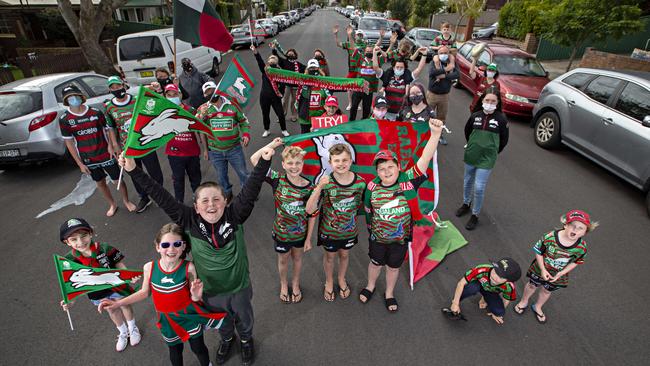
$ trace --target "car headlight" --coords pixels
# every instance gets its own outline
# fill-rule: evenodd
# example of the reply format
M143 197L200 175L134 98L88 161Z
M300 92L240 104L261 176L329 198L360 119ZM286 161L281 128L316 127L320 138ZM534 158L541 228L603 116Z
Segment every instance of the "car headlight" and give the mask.
M507 99L523 103L530 103L528 99L524 97L518 95L507 93L505 95Z

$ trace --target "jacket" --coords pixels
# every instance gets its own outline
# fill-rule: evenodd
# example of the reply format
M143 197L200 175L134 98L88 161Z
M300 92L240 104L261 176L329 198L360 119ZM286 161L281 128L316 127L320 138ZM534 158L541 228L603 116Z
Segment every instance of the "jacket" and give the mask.
M441 67L436 69L435 62L432 62L429 73L429 81L428 90L435 94L447 94L450 92L453 81L459 78L460 75L458 70L458 66L456 64L453 70L449 72L445 72L444 68L448 65L445 63L441 62ZM442 74L446 74L446 77L442 79L437 79L436 77Z
M179 77L181 86L188 93L183 95L183 103L187 104L195 108L197 108L206 101L203 94L202 87L205 82L210 81L214 81L209 76L197 70L195 66L190 73L183 71Z

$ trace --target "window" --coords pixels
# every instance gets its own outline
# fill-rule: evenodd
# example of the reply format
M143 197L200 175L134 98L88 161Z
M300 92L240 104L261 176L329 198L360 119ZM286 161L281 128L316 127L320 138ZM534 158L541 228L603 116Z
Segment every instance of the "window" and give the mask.
M122 9L121 12L121 17L123 21L130 21L130 19L128 9Z
M0 91L0 121L5 121L32 113L42 109L42 92L24 91Z
M58 85L54 90L55 96L58 103L63 103L62 92L63 88L64 88L69 85L73 85L75 86L85 94L83 91L86 89L80 84L78 80L71 80Z
M136 22L144 22L144 13L142 8L137 8L135 9L136 15Z
M467 43L463 45L458 52L465 58L469 60L470 56L470 53L473 46L472 44Z
M634 83L629 83L623 90L616 104L615 109L624 114L639 121L643 121L644 117L650 116L650 91Z
M102 77L98 76L86 76L82 77L81 76L81 80L93 94L89 96L94 97L109 94L107 83L107 78Z
M371 30L390 29L388 22L384 19L379 19L367 18L361 20L358 28L364 30Z
M163 46L158 37L154 36L145 36L141 37L124 39L119 43L119 52L121 61L138 60L153 58L165 57Z
M585 90L585 93L591 98L603 104L607 104L607 102L611 96L615 91L620 84L620 80L610 77L600 76L595 79L589 84Z
M0 34L13 34L13 26L11 21L7 19L2 15L0 15Z
M418 33L418 39L428 41L433 41L434 39L438 34L438 33L434 31L424 30L420 30Z
M529 76L542 77L546 76L545 70L543 68L536 59L527 57L513 56L499 55L495 57L494 61L497 65L499 73L503 75L516 75Z
M579 73L575 73L563 79L562 82L563 82L578 89L582 89L583 86L595 76L591 74Z
M483 51L479 57L477 64L477 65L482 66L480 65L486 66L490 64L491 62L491 57L488 51ZM501 70L500 66L499 69L500 70Z

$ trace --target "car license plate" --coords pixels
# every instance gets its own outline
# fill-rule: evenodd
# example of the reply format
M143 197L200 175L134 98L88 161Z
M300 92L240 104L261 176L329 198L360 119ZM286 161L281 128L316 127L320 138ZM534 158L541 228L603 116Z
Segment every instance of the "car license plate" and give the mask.
M154 76L153 71L144 71L140 72L140 77L152 77Z
M0 157L11 158L20 156L20 151L17 149L12 149L10 150L0 150Z
M244 36L244 32L234 32L233 35L235 37L239 37Z

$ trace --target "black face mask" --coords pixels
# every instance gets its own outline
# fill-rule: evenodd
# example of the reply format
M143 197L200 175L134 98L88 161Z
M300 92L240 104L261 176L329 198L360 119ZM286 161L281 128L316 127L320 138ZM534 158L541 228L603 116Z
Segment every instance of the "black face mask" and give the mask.
M279 66L275 63L269 63L269 67L273 68L277 68Z
M191 72L193 68L191 64L183 64L182 67L185 72Z
M371 52L366 52L365 55L366 58L371 59L373 57L373 53Z
M410 99L411 103L416 104L416 105L420 103L424 100L424 95L416 95L412 96L409 96L409 101Z
M318 69L310 71L309 70L309 74L312 75L316 76L320 75L320 73Z
M111 92L116 98L121 99L125 97L127 93L125 89L126 88L120 88L122 89L112 90Z
M168 77L169 78L161 79L157 79L157 80L163 90L164 88L164 87L172 82L170 78Z
M287 59L291 61L294 61L298 58L294 55L289 55L288 54Z
M319 61L324 59L324 57L320 55L318 55L314 57L314 59L319 60Z

